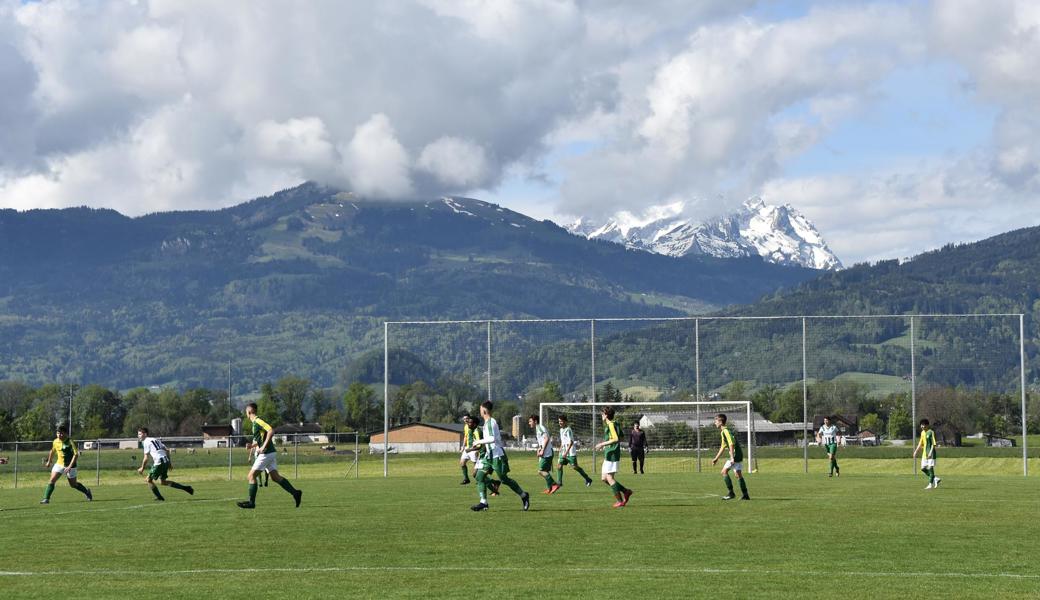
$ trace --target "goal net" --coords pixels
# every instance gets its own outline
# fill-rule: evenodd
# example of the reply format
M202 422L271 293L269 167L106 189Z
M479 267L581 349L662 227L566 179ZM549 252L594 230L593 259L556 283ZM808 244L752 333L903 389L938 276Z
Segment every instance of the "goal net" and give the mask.
M645 435L648 450L645 460L645 469L647 473L696 472L711 470L710 462L721 443L720 432L714 425L715 414L726 414L729 428L739 437L744 451L745 470L754 469L754 415L750 401L712 401L707 402L624 402L602 403L540 403L539 413L541 421L552 433L554 449L559 447L560 416L565 416L578 446L579 459L598 470L602 460L602 451L594 451L595 445L603 439L603 428L600 413L603 406L612 406L615 411L615 420L620 431L623 453L620 473L624 474L630 467L629 436L637 422Z

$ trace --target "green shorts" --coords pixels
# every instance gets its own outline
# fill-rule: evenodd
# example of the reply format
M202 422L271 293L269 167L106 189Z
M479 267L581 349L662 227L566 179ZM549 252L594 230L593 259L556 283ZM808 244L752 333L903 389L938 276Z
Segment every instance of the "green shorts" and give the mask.
M154 463L148 473L148 478L152 480L164 480L168 478L169 462L165 462Z
M572 456L561 456L558 463L561 467L568 464L577 467L578 465L578 459L576 454Z
M550 472L552 469L552 457L539 457L538 464L538 470L542 472Z
M501 457L493 458L491 462L493 470L501 477L506 477L510 469L507 455L503 454Z
M825 445L825 448L827 453L832 455L836 454L838 448L836 443L830 443Z

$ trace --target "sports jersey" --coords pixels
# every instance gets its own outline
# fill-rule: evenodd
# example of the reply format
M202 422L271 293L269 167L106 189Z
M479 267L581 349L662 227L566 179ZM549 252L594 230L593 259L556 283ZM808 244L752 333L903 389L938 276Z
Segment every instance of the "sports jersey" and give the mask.
M551 458L553 455L553 448L549 441L550 437L547 428L541 424L536 425L536 434L538 443L540 448L545 444L545 449L540 458Z
M151 437L147 437L142 442L142 448L144 452L150 454L153 464L159 464L164 462L168 462L168 456L166 447L160 439Z
M499 458L505 455L502 445L501 433L497 421L493 418L487 418L483 425L483 436L480 441L484 442L489 448L491 458Z
M733 455L732 459L734 463L741 463L743 460L743 454L741 446L737 437L733 435L728 426L724 426L721 430L721 448L724 450L732 446L733 448Z
M836 443L837 427L836 425L826 426L828 425L822 425L819 430L823 444L831 444Z
M67 438L64 440L57 438L52 442L52 449L56 456L56 465L63 466L69 466L74 458L78 453L75 442Z
M258 417L252 422L252 432L253 442L257 445L258 449L262 446L266 438L267 432L272 431L272 427L260 418ZM263 454L275 453L276 449L273 437Z
M929 429L922 432L921 435L919 446L924 452L921 458L926 459L935 458L935 449L936 445L935 434L933 430Z
M569 426L560 429L560 448L561 454L565 454L568 456L577 456L577 445L574 441L572 430Z
M465 448L469 448L473 447L474 443L479 440L478 429L476 428L472 428L471 429L469 425L465 425L463 432L463 443Z
M604 419L604 441L609 441L613 442L603 447L605 461L616 462L620 461L620 437L616 426L613 421Z

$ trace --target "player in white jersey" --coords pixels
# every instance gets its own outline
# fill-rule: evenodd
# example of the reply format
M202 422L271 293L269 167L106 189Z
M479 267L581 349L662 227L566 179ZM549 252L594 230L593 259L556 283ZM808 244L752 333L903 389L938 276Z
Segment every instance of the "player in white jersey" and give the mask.
M586 487L590 487L593 481L587 474L578 464L578 454L577 441L574 437L573 432L568 423L567 417L561 414L558 418L560 430L560 455L558 463L557 476L557 484L562 487L563 483L563 469L564 465L570 465L577 473L583 477Z
M480 406L480 413L484 422L483 427L482 438L474 442L472 449L476 450L480 446L484 446L490 455L492 468L499 476L502 482L520 497L524 511L529 510L529 494L523 490L517 482L508 475L510 469L508 459L503 447L500 430L496 420L492 416L493 405L492 401L485 401ZM471 508L474 510L487 510L488 505L483 502ZM478 486L483 482L478 480Z
M161 501L165 500L155 483L156 479L160 481L161 485L184 491L191 495L195 494L192 486L179 484L168 479L168 472L173 469L167 448L159 438L150 437L148 428L142 427L138 429L138 438L142 446L143 452L142 461L138 473L143 474L147 462L150 457L153 464L147 476L146 481L155 497L156 501Z
M551 436L545 426L540 423L539 415L533 414L529 416L528 426L534 428L538 447L537 451L538 465L538 474L544 478L546 485L545 494L554 494L561 486L555 482L551 474L553 454L553 447L551 443Z
M836 460L838 427L831 424L830 417L824 417L823 424L817 432L816 437L817 442L823 445L826 450L830 464L830 472L829 477L840 476L840 470Z

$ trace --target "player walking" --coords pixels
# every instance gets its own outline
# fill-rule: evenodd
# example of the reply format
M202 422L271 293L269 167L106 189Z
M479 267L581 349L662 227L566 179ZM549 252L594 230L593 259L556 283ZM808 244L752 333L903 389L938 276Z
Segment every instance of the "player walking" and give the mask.
M153 461L146 480L157 502L165 500L155 483L156 479L160 481L162 486L169 486L175 489L185 491L190 495L194 494L193 487L180 484L168 479L168 471L173 468L167 449L161 440L157 438L149 437L149 430L142 426L138 431L138 438L142 445L143 453L142 461L137 473L142 474L149 458Z
M45 463L45 467L51 467L53 458L53 465L50 478L45 490L45 495L39 504L49 504L51 496L55 488L56 481L65 475L70 486L84 494L88 501L92 501L92 491L77 481L77 470L76 466L79 454L74 441L68 438L68 424L61 424L56 430L56 438L53 442Z
M592 480L582 468L578 465L577 446L572 430L565 415L560 415L558 418L560 429L560 455L558 463L557 476L558 486L563 487L563 467L568 464L584 479L586 487L591 486Z
M249 500L236 503L241 509L255 509L255 500L258 488L257 479L257 474L262 471L267 470L271 478L293 497L297 508L301 505L302 491L293 487L289 481L281 476L277 469L277 450L273 440L273 428L257 416L257 403L249 403L246 408L246 414L252 423L252 432L253 440L250 444L249 448L257 448L257 457L248 473L249 491Z
M491 459L491 467L505 485L520 497L524 511L528 510L530 505L528 493L523 490L517 482L508 475L510 469L507 456L503 448L500 430L496 420L492 416L493 405L492 401L485 401L480 406L480 413L484 422L483 426L482 437L474 443L474 449L478 446L485 446L489 452ZM487 510L486 498L481 505L473 506L473 510Z
M553 449L551 442L551 436L545 426L540 423L540 416L533 414L529 416L529 426L535 429L538 446L537 454L538 460L538 474L544 478L546 485L545 494L553 494L561 487L553 479L551 473L552 469Z
M623 486L615 477L620 459L621 451L620 437L618 429L614 421L615 412L612 406L604 406L601 412L604 428L604 440L596 445L596 449L604 449L604 460L601 471L601 478L603 482L610 486L616 500L613 506L615 508L626 506L633 491Z
M930 423L928 419L920 419L920 426L921 431L920 440L912 455L915 459L919 451L923 451L921 461L921 471L930 478L925 490L933 489L939 486L941 479L935 475L936 453L937 444L934 431L930 427Z
M478 429L475 423L469 415L463 418L464 424L461 453L459 464L462 472L463 478L459 485L466 485L471 482L467 466L467 462L471 462L475 465L478 461L478 455L477 451L471 450L473 444L479 437ZM474 466L474 479L476 476L476 469Z
M830 471L829 478L838 475L840 478L840 470L836 461L837 445L837 434L838 430L837 426L832 425L829 417L824 417L823 424L817 432L816 436L817 442L822 444L825 448L827 453L830 465Z
M719 450L711 462L714 466L728 448L729 458L721 470L728 493L722 500L730 500L735 498L732 480L728 474L731 469L735 472L742 492L741 500L750 500L746 484L742 472L743 453L739 441L727 426L727 416L721 413L715 416L714 425L720 430L721 444Z

